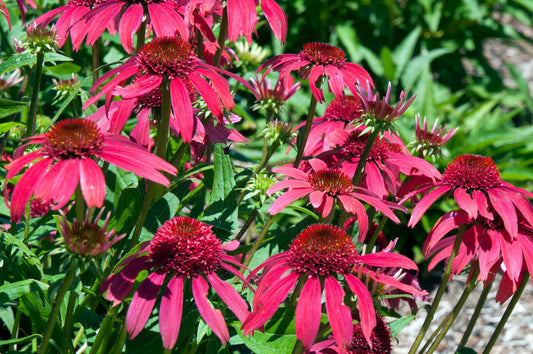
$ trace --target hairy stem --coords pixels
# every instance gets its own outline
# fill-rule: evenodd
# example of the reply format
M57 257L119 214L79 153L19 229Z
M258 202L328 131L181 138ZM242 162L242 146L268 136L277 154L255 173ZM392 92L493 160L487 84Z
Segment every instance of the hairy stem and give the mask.
M313 119L316 111L317 99L312 94L310 103L307 117L305 126L303 132L299 135L297 151L297 155L293 165L294 168L298 168L299 165L302 160L304 151L306 144L311 128Z
M27 126L26 137L29 137L35 135L35 130L37 110L38 97L39 95L42 71L44 60L44 53L40 52L37 55L37 61L35 65L35 75L30 106L29 113L27 120Z

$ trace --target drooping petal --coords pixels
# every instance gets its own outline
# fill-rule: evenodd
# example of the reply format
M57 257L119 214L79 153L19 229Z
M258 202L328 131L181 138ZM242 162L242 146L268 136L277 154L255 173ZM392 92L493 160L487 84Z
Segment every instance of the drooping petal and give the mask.
M143 8L142 4L138 3L131 3L121 17L118 30L120 39L123 47L129 55L135 50L133 43L133 36L137 31L142 23L143 15Z
M167 349L172 349L176 343L179 333L182 315L183 301L183 278L174 276L169 282L166 288L161 301L159 315L159 328L163 343L163 347Z
M35 191L35 197L44 200L52 200L57 204L52 208L56 210L63 207L71 198L79 182L80 170L80 163L79 159L75 158L66 160L58 161L42 178Z
M512 237L516 237L518 229L518 223L516 211L512 202L507 196L506 194L500 191L496 188L492 188L487 190L490 200L491 204L498 215L500 215L506 229Z
M363 333L369 345L371 345L371 341L370 339L372 331L376 324L375 310L373 305L371 296L368 290L361 280L360 280L351 274L345 274L344 276L350 288L357 296L358 302L357 307L359 311L360 317L361 322L360 322Z
M324 284L326 309L335 342L344 351L347 349L353 338L353 319L349 308L343 303L345 293L338 281L330 276L326 276Z
M396 267L400 267L405 269L418 270L417 265L409 258L400 254L389 252L376 252L368 254L359 256L358 260L368 265L378 267L390 267L391 263Z
M296 200L303 197L313 191L311 188L307 189L296 189L290 190L282 195L277 199L273 203L268 210L268 212L274 215L282 211L286 207Z
M180 134L184 142L190 142L194 136L195 124L193 111L188 91L184 83L178 78L176 78L171 81L170 86L171 102L174 115L175 118L180 131Z
M307 353L309 351L315 340L320 326L321 310L321 292L320 280L315 276L310 276L304 285L299 296L295 316L295 322L297 338L301 340Z
M88 207L95 207L99 208L102 207L105 197L106 187L105 179L101 170L97 163L90 158L82 158L80 161L80 185L82 193Z
M209 288L208 284L202 276L192 278L192 290L194 299L199 312L206 323L210 327L213 332L221 341L223 345L229 340L229 333L223 316L219 309L214 309L208 300L207 295Z
M261 0L260 4L264 14L276 38L283 44L286 39L286 34L288 30L288 23L287 18L285 13L282 9L275 1L271 0Z
M140 284L131 301L126 318L126 328L131 339L137 336L144 327L151 313L159 291L167 274L152 273Z
M511 237L505 232L501 232L499 240L500 240L501 251L506 269L506 271L510 279L516 282L518 281L518 278L522 270L523 256L522 252L521 245L516 239ZM517 289L513 289L513 291Z
M477 218L478 214L477 204L467 192L462 188L457 188L454 192L454 198L460 208L467 212L470 218L474 219Z
M139 257L133 260L126 265L116 274L112 275L106 279L100 288L100 292L105 293L105 298L110 301L114 301L112 306L115 306L123 301L132 291L136 278L140 271L148 269L152 266L149 256L142 256L144 257Z
M244 322L249 314L248 307L247 303L243 300L239 293L228 283L219 279L215 273L209 273L207 277L210 283L215 291L220 297L224 303L228 306L241 322Z
M412 212L411 217L408 224L408 227L414 227L422 217L426 210L441 196L453 188L446 186L440 186L433 190L421 199L415 207Z

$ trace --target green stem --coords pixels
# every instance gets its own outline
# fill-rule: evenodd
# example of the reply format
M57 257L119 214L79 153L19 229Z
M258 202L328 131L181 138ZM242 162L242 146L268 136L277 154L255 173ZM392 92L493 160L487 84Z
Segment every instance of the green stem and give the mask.
M110 308L107 313L102 322L100 328L91 348L90 354L97 354L103 342L104 343L108 341L104 339L109 337L113 330L112 325L115 318L117 312L118 306ZM102 348L105 349L105 344Z
M100 49L99 51L100 43L100 39L97 39L93 46L91 47L92 55L92 59L93 79L93 83L94 83L98 80L99 76L98 69L100 65Z
M162 83L160 87L162 96L161 103L161 114L158 121L157 136L155 144L155 154L165 160L166 160L166 148L168 139L171 110L170 80L168 78L164 78Z
M26 137L29 137L35 135L35 130L37 110L38 97L39 95L42 71L44 60L44 53L40 52L37 55L37 61L35 65L35 72L34 85L31 100L28 118L27 119L27 126Z
M383 229L389 218L387 216L383 216L383 218L381 219L379 224L372 236L369 242L367 243L366 250L365 254L369 254L377 239L379 235L379 234Z
M76 217L78 221L78 222L82 222L84 220L85 214L85 202L81 188L79 184L78 185L75 190L75 203Z
M375 128L370 134L368 138L364 149L360 157L353 179L353 184L356 186L360 186L364 175L363 171L372 148L379 134L379 130Z
M122 348L127 338L127 331L125 319L124 319L120 330L118 339L116 343L113 347L110 354L117 354L122 353Z
M17 307L11 333L12 333L11 339L17 339L18 337L20 323L21 317L22 312L21 312L19 307ZM11 351L16 351L17 349L17 345L13 343L10 348Z
M460 348L465 346L480 315L487 298L492 287L493 281L490 281L484 288L481 294L474 311L470 319L466 329L456 351Z
M431 305L426 318L419 333L410 349L409 354L415 354L429 328L444 293L451 274L453 260L458 253L459 248L462 240L462 236L466 230L469 224L462 224L459 229L453 246L451 254L447 262L447 265L440 284L434 299Z
M243 263L244 266L248 266L250 263L253 257L260 245L262 241L268 232L269 228L270 228L274 221L274 217L271 216L273 215L269 215L261 233L254 243L252 247L248 253L246 258ZM242 270L244 273L244 268Z
M246 179L242 185L245 187L249 180L253 178L261 171L273 154L276 148L269 147L269 142L268 138L264 138L263 148L262 153L262 158L260 162L251 175ZM247 191L243 188L239 196L237 201L237 205L240 205Z
M144 197L140 212L132 235L130 245L129 243L128 251L136 245L138 244L139 238L145 221L153 199L155 192L156 187L156 183L149 181L147 181L148 186L147 191Z
M62 303L65 295L73 281L77 270L77 262L74 260L71 265L65 276L59 289L53 301L52 307L38 351L38 354L43 354L47 352L48 346L55 326L57 321Z
M219 29L219 33L217 41L218 45L217 51L216 52L213 58L213 66L218 67L219 64L221 59L223 49L225 44L228 31L228 22L227 7L228 6L224 7L221 21Z
M434 352L453 324L463 307L467 299L477 284L477 280L479 273L479 267L476 265L474 269L470 275L470 279L461 297L456 305L452 311L442 323L445 323L442 329L437 337L426 354L430 354Z
M63 353L68 353L66 352L72 351L73 347L71 341L72 337L71 333L73 324L73 315L76 302L77 298L77 291L70 291L68 303L63 328L63 336L62 347Z
M144 47L146 36L146 20L143 20L140 27L137 32L136 50L138 51L143 45Z
M258 210L259 209L255 208L254 209L243 226L241 228L234 238L236 240L240 240L244 234L246 232L257 216L258 214Z
M294 168L298 168L299 165L302 160L304 151L306 144L311 128L313 119L316 111L317 99L312 94L309 107L308 114L303 132L299 136L299 143L297 149L297 155L293 165Z
M521 296L529 280L529 273L525 271L524 277L520 285L517 290L514 294L501 319L491 337L482 354L489 354L497 340L503 329L513 310Z

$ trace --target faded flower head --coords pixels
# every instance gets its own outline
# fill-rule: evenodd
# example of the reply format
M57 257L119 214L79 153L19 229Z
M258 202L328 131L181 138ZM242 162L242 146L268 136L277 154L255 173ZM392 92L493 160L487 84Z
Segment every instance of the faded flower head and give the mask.
M54 98L54 103L56 103L63 100L71 94L76 88L79 82L78 79L78 75L73 73L71 78L60 80L53 79L54 86L53 90L55 90L56 94Z
M441 147L450 140L459 128L455 128L447 131L447 125L444 126L438 125L438 117L436 120L430 132L428 129L426 117L424 117L423 126L420 125L420 116L418 113L415 117L416 131L416 141L412 144L413 148L413 153L417 152L420 157L432 156L433 160L436 156L442 158Z
M53 52L58 46L58 40L56 27L54 25L50 28L38 27L34 24L28 26L26 30L27 36L24 42L25 46L34 54L41 53Z
M107 214L102 227L97 224L105 209L101 209L93 221L90 220L91 216L90 211L87 211L85 219L81 221L74 219L72 223L69 223L64 213L59 211L61 215L59 223L59 229L63 237L67 249L73 254L92 257L99 256L109 249L113 245L125 236L125 234L119 235L115 235L116 230L107 231L107 227L111 216L111 211Z
M276 146L280 146L286 144L290 144L294 141L296 137L296 133L290 124L276 119L269 122L263 131L261 135L265 137L268 141L269 145L273 147Z
M5 73L0 76L0 91L4 91L10 88L11 87L16 85L21 82L25 78L20 75L20 69L17 69L14 71L9 75Z

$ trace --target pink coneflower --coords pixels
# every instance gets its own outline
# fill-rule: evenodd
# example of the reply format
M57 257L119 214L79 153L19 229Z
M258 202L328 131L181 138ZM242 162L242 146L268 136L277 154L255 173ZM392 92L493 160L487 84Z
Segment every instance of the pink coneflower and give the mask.
M383 137L377 137L371 149L366 161L363 177L363 186L384 199L390 194L395 196L401 184L400 174L409 175L419 173L433 180L442 176L437 169L425 160L410 155L399 136L385 131ZM331 135L331 144L340 147L328 154L330 159L336 160L335 165L352 179L371 133L363 133L366 127L360 127L349 131L338 131Z
M357 307L364 337L370 344L372 330L376 323L374 307L369 291L362 281L354 275L359 271L380 283L387 283L391 280L364 267L373 267L396 266L409 269L417 269L416 265L406 257L397 254L380 252L359 256L355 244L345 232L335 226L322 224L314 224L302 231L293 241L288 251L272 256L251 273L250 278L263 269L253 301L253 311L243 324L243 333L247 335L260 328L269 320L300 279L304 282L296 306L295 321L297 338L301 340L306 351L309 351L315 340L319 329L322 310L322 291L325 291L325 306L334 339L338 346L346 350L353 339L353 321L350 307L345 304L345 293L339 278L343 278L351 291L357 298Z
M26 3L27 3L34 9L38 8L37 7L34 1L35 0L16 0L18 8L19 8L22 22L22 26L26 26L26 19L27 7ZM11 30L11 27L9 19L8 18L8 22ZM6 9L6 14L7 12L7 7Z
M231 110L234 104L228 83L217 71L243 82L248 88L250 85L235 75L226 71L204 63L197 56L192 46L181 38L175 37L163 37L155 39L142 47L132 59L102 76L93 86L92 90L93 94L103 82L114 76L114 78L103 86L100 92L85 103L84 109L96 102L101 96L106 95L106 107L110 104L113 96L121 96L125 100L146 98L146 94L155 93L164 81L169 81L173 117L184 142L190 142L194 135L196 122L194 117L192 96L197 92L203 99L209 109L219 122L223 123L224 109ZM119 87L134 76L136 76L133 83L124 87ZM132 106L136 102L130 102ZM154 105L157 100L153 100Z
M516 238L518 227L517 209L529 224L533 226L533 212L525 196L533 199L533 194L521 188L516 187L501 179L499 170L492 159L484 156L467 154L457 157L450 163L439 181L427 183L405 196L405 200L419 193L424 193L432 189L434 189L425 195L417 204L413 210L408 226L414 226L420 219L428 208L440 197L448 192L453 192L454 198L460 208L466 212L470 218L475 219L480 216L490 220L501 219L505 228L512 238Z
M85 119L68 119L55 124L48 133L31 137L28 143L24 146L36 144L42 145L39 149L16 159L7 166L6 180L13 178L26 166L32 163L31 167L23 174L17 183L13 192L10 209L12 220L18 221L23 214L26 206L32 196L47 201L52 201L56 204L53 209L57 210L65 205L71 197L79 183L84 199L89 207L101 207L104 201L106 188L104 176L97 161L104 160L121 168L158 183L168 186L171 182L157 170L165 171L172 174L176 174L176 168L138 145L131 142L126 137L101 131L93 122Z
M6 20L8 23L10 31L11 29L11 25L9 13L7 7L4 2L5 1L0 0L0 13Z
M352 123L356 123L361 119L362 109L359 99L354 96L346 96L341 98L336 98L329 103L322 117L314 118L304 151L304 156L318 155L323 152L330 151L333 145L331 135L335 135L337 130L346 130ZM300 128L306 123L301 123L296 129Z
M479 265L479 272L478 280L485 282L492 279L492 269L499 266L502 261L505 267L511 293L515 292L521 280L522 270L525 264L529 272L533 271L533 229L524 219L522 214L518 213L518 226L516 236L512 237L504 226L502 218L496 214L490 219L480 216L472 220L464 210L454 210L443 215L433 227L424 243L423 252L426 257L434 256L428 267L429 271L442 260L449 259L455 240L457 236L445 236L462 225L468 225L465 231L461 236L461 243L457 255L452 262L452 274L459 274L468 264L472 263ZM524 203L529 204L525 199Z
M159 315L159 326L164 348L169 349L173 348L178 337L182 315L182 310L184 298L185 282L191 283L194 300L199 312L206 323L220 339L223 344L229 340L229 333L223 316L220 310L214 309L207 298L210 284L221 299L241 321L245 320L249 313L247 304L232 286L219 278L216 272L221 269L228 271L248 283L238 271L228 264L232 264L242 267L233 256L227 255L225 251L235 250L239 245L237 240L223 246L212 232L212 227L192 218L184 217L174 217L159 228L151 241L143 245L138 253L128 258L116 268L121 270L110 276L104 283L101 289L108 300L113 301L113 307L122 302L131 292L139 271L148 270L150 274L139 286L133 295L126 318L126 326L131 339L142 330L151 314L161 288L166 284L161 301Z
M152 28L154 32L154 37L173 37L178 34L186 40L189 38L189 29L184 20L177 2L161 0L136 0L132 1L122 0L108 0L95 5L93 9L84 16L86 23L87 44L92 46L101 35L106 28L113 35L118 31L122 45L126 52L131 53L135 50L133 43L133 36L138 30L143 28L141 25L143 21L146 21L147 28Z
M285 54L279 55L268 60L259 67L257 71L261 71L268 67L267 73L271 70L280 71L280 77L287 81L285 86L289 87L288 82L293 79L290 76L290 72L296 70L303 79L309 78L309 84L312 92L317 101L321 103L325 102L323 90L320 88L324 79L328 78L328 86L330 91L337 97L344 97L344 91L346 86L354 96L357 94L356 85L357 81L373 83L367 71L360 66L346 61L344 53L341 49L328 44L312 42L305 44L302 51L297 54Z
M67 249L73 254L94 257L101 255L127 234L115 235L116 230L107 231L107 227L112 213L108 212L103 225L99 227L98 223L104 211L102 208L91 223L90 211L87 211L84 220L80 220L74 219L72 223L69 223L65 214L60 210L61 215L58 228L62 235Z
M57 8L47 12L35 19L32 23L33 26L44 27L48 26L53 19L59 17L56 23L58 39L58 46L62 47L70 33L73 50L77 50L81 44L85 36L87 28L86 20L82 18L90 11L96 1L92 0L69 0L66 5Z
M272 171L283 174L291 178L277 183L268 190L266 194L270 195L288 187L288 191L275 200L268 211L272 214L277 214L297 199L308 197L313 207L325 217L330 214L335 202L340 202L346 211L357 215L359 223L360 238L364 237L368 229L368 219L364 205L359 200L366 202L370 204L397 223L401 222L390 208L404 210L401 206L381 200L364 189L354 187L350 178L344 173L337 169L328 168L324 161L312 158L309 162L311 169L308 173L292 167L278 167Z

